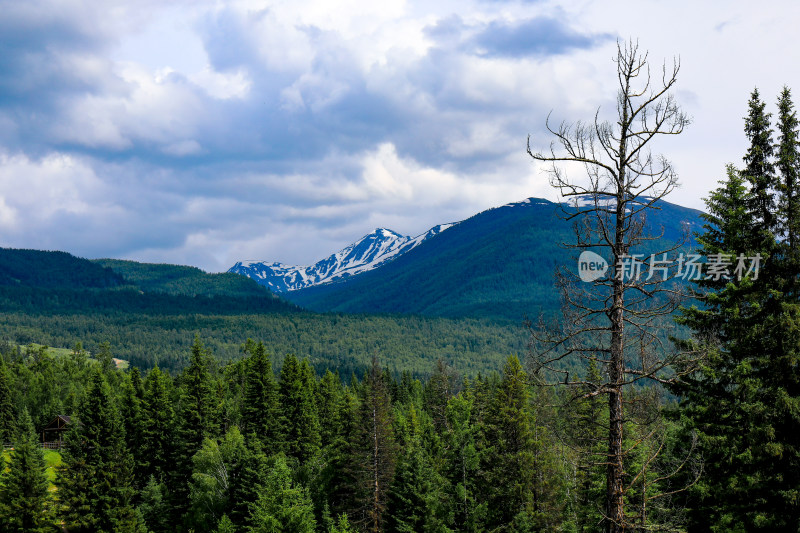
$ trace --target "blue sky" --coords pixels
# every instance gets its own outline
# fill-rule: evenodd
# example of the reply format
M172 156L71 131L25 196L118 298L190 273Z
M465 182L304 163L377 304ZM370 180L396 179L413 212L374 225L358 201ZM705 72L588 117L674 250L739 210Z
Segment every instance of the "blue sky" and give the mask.
M308 265L380 226L414 236L439 223L460 220L482 210L535 195L555 199L544 172L524 152L528 133L535 147L547 147L544 118L572 121L613 116L616 77L613 60L617 39L638 38L656 68L678 55L682 66L675 96L694 121L682 136L662 140L654 148L674 161L683 185L669 199L695 208L723 176L726 162L740 163L746 146L741 125L750 91L757 85L771 109L783 84L800 91L798 17L791 2L764 2L755 11L751 2L569 2L480 0L438 1L302 1L0 0L0 246L62 250L87 258L107 257L195 265L212 272L225 270L238 260L258 259Z

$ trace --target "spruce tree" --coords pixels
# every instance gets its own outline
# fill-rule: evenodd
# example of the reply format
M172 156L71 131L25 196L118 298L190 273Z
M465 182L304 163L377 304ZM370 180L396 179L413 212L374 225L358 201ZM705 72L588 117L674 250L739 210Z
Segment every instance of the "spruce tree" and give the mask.
M292 472L283 455L276 455L274 463L261 488L259 500L253 505L250 519L251 525L248 529L248 533L271 533L280 532L305 533L314 533L316 525L311 499L306 488L296 483L292 478Z
M779 177L778 187L779 191L780 235L784 240L787 262L787 277L799 271L800 263L800 258L796 252L800 244L800 176L800 154L798 154L798 121L791 97L791 92L788 87L784 87L779 97L778 104L778 140L776 165ZM797 289L792 287L792 292Z
M412 403L404 412L398 415L397 425L401 427L402 441L394 477L387 498L385 532L446 531L449 520L445 501L446 481L437 471L423 441L424 433L429 433L434 425L425 412L419 412Z
M11 375L3 357L0 355L0 445L11 442L16 433L16 414L12 394Z
M144 447L143 392L138 368L134 368L130 375L126 375L122 384L122 394L119 406L121 418L123 422L125 433L126 446L133 456L134 466L134 486L138 491L146 484L148 476L145 471L148 456L153 450Z
M595 530L598 524L602 522L602 502L605 489L605 429L608 424L608 413L599 395L593 394L595 387L602 383L597 361L593 359L589 363L586 375L587 384L565 398L560 418L564 439L572 453L570 460L574 469L573 487L569 494L568 513L577 531L588 533Z
M342 471L344 477L352 480L354 486L347 487L348 495L343 499L349 504L347 508L332 507L335 512L346 512L354 524L369 532L378 533L383 529L389 488L394 475L397 452L397 446L394 433L392 407L389 390L376 357L374 357L363 384L356 386L359 396L359 401L355 418L352 425L353 434L347 439L349 445L346 449Z
M313 371L305 359L300 364L294 355L288 355L285 360L281 371L279 384L282 430L282 436L284 440L284 448L289 456L297 459L303 464L320 451L320 437L315 398L315 391L316 385Z
M216 438L219 433L217 402L214 385L208 366L208 356L199 340L196 337L191 350L190 362L181 375L181 395L180 412L177 423L177 434L174 448L173 464L168 482L168 487L176 515L173 519L176 523L189 509L189 486L193 469L192 458L201 447L206 438Z
M59 500L62 506L61 517L69 531L119 532L135 531L139 524L131 502L133 494L132 484L132 458L125 445L124 429L112 395L103 375L99 369L95 369L67 436L62 466L57 478Z
M505 363L502 380L492 401L487 422L486 435L487 448L483 457L488 508L488 530L511 524L520 512L532 516L537 511L534 494L535 484L535 456L537 443L534 436L532 414L530 410L530 396L528 378L516 356L511 356Z
M142 450L142 478L148 481L151 476L155 478L156 483L164 482L172 469L175 451L176 427L176 416L174 411L172 390L170 378L156 366L148 372L144 385L144 391L141 412L142 424L140 449Z
M447 406L447 431L443 437L446 463L444 471L451 494L451 507L453 515L454 530L475 533L482 531L487 512L487 505L481 494L480 477L481 458L477 443L481 429L473 417L474 401L473 387L467 384L460 394L450 399Z
M355 392L349 387L343 390L337 410L340 425L332 440L325 448L324 465L317 484L322 494L321 498L326 500L320 507L329 506L331 512L336 515L346 514L354 521L363 518L366 486L362 481L364 476L364 453L363 428L361 416L361 405ZM356 380L351 380L351 385L355 384Z
M774 195L777 184L773 159L774 148L770 123L771 113L765 112L765 104L761 99L757 88L752 92L748 107L748 114L745 118L745 132L750 144L744 159L745 165L743 175L750 185L750 193L747 204L748 209L755 217L757 224L755 228L762 238L773 230L776 224L776 204Z
M789 265L795 252L787 241L778 242L778 234L789 235L786 215L775 217L770 211L770 193L778 188L777 205L788 206L787 189L773 185L771 151L764 147L769 118L755 91L745 129L752 144L745 159L749 167L741 173L750 189L743 192L744 184L733 169L729 168L727 182L708 199L709 214L704 232L698 239L708 257L719 251L750 256L760 255L766 262L756 277L755 272L722 280L701 280L698 293L704 306L684 310L682 321L694 330L693 340L684 346L690 351L705 354L700 372L686 376L674 391L682 395L683 417L689 430L697 433L705 461L705 474L695 488L692 518L698 527L722 532L738 528L749 531L784 531L800 522L800 494L795 481L800 475L800 442L796 429L800 423L800 373L800 306L792 290L797 274ZM781 109L781 140L791 138L790 106L784 101ZM778 148L779 170L782 151L788 166L790 147Z
M323 448L330 446L341 433L341 406L344 393L340 378L328 369L320 381L316 390L316 401L318 416L320 427L320 443Z
M270 360L265 350L263 343L260 342L250 350L251 355L246 360L246 368L244 380L244 389L241 408L242 433L246 436L256 436L268 450L280 445L280 416L278 400L278 389L274 376Z
M10 452L10 462L7 472L0 474L0 530L10 533L34 533L52 530L52 517L49 512L48 479L46 475L46 462L30 417L26 408L21 415L18 435L15 440L14 450Z

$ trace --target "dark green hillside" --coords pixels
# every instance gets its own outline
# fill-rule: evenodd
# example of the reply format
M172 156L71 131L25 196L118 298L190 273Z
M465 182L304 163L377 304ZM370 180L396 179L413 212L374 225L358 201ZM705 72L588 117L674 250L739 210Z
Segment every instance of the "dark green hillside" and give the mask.
M560 245L574 240L571 224L561 218L558 205L545 200L532 199L529 203L501 207L480 213L439 234L408 253L380 268L337 283L285 293L284 297L304 307L318 311L419 314L451 317L472 316L519 323L523 317L552 312L559 307L559 296L552 280L556 267L576 265L573 252ZM686 222L691 229L698 228L698 211L662 202L662 210L651 213L649 221L652 233L659 234L664 228L664 239L671 242L680 239ZM663 247L664 242L654 242L653 247Z
M55 288L68 289L107 288L124 285L124 277L103 266L81 258L76 257L64 252L0 248L0 286L19 286L51 289Z
M196 268L112 260L85 261L62 252L3 251L7 272L19 273L14 281L0 286L0 339L21 345L36 343L69 348L80 342L92 353L105 341L112 347L113 355L140 367L182 368L195 335L199 335L220 360L238 359L241 346L249 337L268 341L277 368L288 353L308 358L317 369L337 369L345 375L362 370L376 353L390 369L427 373L433 360L443 358L468 376L494 369L510 354L524 352L525 334L519 327L503 327L478 319L449 320L432 318L321 315L305 312L277 297L250 279L234 274L208 274Z
M174 314L222 314L288 312L298 312L297 307L280 299L252 280L231 274L208 274L197 268L171 265L155 265L113 260L89 261L64 252L0 249L0 304L4 312L12 312L43 316L59 314L91 314L144 313L157 315Z
M269 290L250 279L230 273L210 274L196 267L165 264L155 264L113 259L98 259L91 262L104 267L109 268L143 292L188 296L217 296L244 297L272 295Z

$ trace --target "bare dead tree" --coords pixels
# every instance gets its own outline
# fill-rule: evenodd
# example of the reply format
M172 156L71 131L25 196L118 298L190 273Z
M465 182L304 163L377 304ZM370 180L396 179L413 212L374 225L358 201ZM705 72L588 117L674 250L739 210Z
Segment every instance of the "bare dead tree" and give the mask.
M604 512L607 531L615 532L641 528L642 509L626 509L626 495L641 474L625 475L624 460L633 450L623 448L623 428L626 420L625 390L640 381L666 383L675 379L677 370L690 371L695 354L676 351L662 331L683 297L680 285L673 282L681 266L667 256L685 244L681 241L655 251L663 235L646 232L647 213L660 209L658 202L675 189L679 181L672 165L664 156L651 153L650 145L657 137L680 134L690 122L675 100L671 91L677 80L680 64L676 59L670 69L664 63L659 79L651 74L647 53L640 52L636 42L618 42L616 62L619 90L616 103L617 121L601 121L599 108L592 122L562 123L554 130L547 118L547 129L555 138L547 153L533 152L528 137L528 154L535 160L547 163L551 183L568 202L562 204L563 216L573 222L575 241L564 245L577 250L594 250L612 266L596 279L583 282L573 269L561 269L556 276L562 297L564 316L559 328L530 328L539 352L531 355L535 374L546 383L573 386L577 397L606 396L608 401L608 449L604 461L606 468L606 499ZM574 358L593 360L602 367L601 379L595 380L570 372L565 363ZM568 176L566 167L583 166L584 177L578 181ZM653 457L644 460L644 465L653 464Z

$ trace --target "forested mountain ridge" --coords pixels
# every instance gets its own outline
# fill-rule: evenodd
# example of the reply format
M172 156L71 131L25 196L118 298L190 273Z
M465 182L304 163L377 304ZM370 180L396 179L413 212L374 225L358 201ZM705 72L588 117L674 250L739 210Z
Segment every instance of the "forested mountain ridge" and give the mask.
M0 286L18 287L22 286L52 289L56 288L69 289L109 288L125 285L125 278L111 269L71 255L66 252L0 248Z
M453 317L480 317L518 323L523 317L553 312L559 305L559 295L552 278L558 266L570 267L577 264L577 256L561 244L573 240L573 224L564 217L576 209L538 198L530 198L479 213L453 226L379 268L338 282L284 293L284 297L306 308L320 312L395 313ZM654 249L661 244L680 242L701 227L700 211L661 201L650 212L647 222L649 232L662 238L653 243Z
M207 273L197 267L168 264L156 264L105 258L90 261L119 274L129 284L144 292L185 296L271 297L276 298L274 294L266 288L246 278L229 273Z

